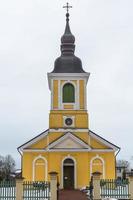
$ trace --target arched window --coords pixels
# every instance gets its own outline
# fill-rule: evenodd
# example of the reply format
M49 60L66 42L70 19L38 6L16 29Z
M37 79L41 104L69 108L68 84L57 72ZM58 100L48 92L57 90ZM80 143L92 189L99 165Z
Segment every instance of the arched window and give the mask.
M63 103L74 103L75 101L75 90L74 86L70 83L66 83L63 87Z
M36 157L33 161L33 166L32 164L33 170L32 168L33 172L32 173L34 174L32 174L33 178L32 177L33 181L47 181L47 162L46 158L40 155Z
M92 173L96 172L100 172L102 174L101 177L104 178L105 176L105 170L104 161L101 157L97 156L93 158L92 157L90 164L90 178L92 174Z

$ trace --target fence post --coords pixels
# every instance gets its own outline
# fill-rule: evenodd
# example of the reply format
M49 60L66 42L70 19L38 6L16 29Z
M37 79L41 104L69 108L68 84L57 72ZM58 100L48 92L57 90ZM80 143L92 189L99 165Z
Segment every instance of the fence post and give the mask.
M50 175L50 187L51 195L50 200L57 200L57 174L59 173L55 172L51 172L49 173Z
M99 172L94 172L93 175L93 199L96 200L100 200L101 199L100 190L100 179L101 173Z
M133 199L133 173L129 174L128 178L129 182L129 191L130 199Z
M23 178L16 178L16 200L23 200Z

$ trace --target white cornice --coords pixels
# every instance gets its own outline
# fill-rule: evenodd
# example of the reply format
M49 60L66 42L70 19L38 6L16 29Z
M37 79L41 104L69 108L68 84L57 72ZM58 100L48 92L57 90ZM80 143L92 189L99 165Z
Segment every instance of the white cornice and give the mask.
M60 128L58 129L49 129L49 132L88 132L88 129L78 129L66 128L68 129L64 128Z
M48 78L49 88L51 91L51 81L52 79L61 80L81 80L85 79L87 84L90 74L91 73L47 73Z
M89 77L90 73L86 72L87 73L48 73L47 72L48 76L55 77Z
M45 149L23 149L23 152L47 152L47 150Z
M48 152L96 152L94 153L99 152L114 152L114 150L112 149L74 149L70 148L66 149L61 148L59 149L46 149L48 150L44 149L24 149L23 152L41 152L39 153L43 152L41 153Z

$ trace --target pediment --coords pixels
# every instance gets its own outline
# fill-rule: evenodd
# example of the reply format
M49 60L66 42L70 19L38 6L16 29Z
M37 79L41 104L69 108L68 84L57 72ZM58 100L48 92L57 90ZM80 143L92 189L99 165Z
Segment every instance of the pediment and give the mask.
M66 133L66 134L51 144L49 145L49 149L69 149L67 150L72 149L89 149L89 150L91 149L89 145L84 142L79 138L75 136L71 133Z

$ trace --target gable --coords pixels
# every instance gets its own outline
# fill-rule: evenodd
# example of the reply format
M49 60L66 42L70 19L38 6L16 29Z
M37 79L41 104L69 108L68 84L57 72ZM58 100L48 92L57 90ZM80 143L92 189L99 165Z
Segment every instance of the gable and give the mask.
M101 150L111 150L116 151L120 150L120 148L95 133L90 130L89 131L88 133L90 137L89 137L88 140L89 142L89 138L90 138L90 142L88 146L88 143L87 145L86 138L80 138L78 134L72 134L71 132L65 133L63 131L52 134L49 133L49 129L48 129L32 139L17 148L19 152L20 151L23 152L23 150L30 149L42 149L46 151L50 149L49 148L52 150L65 149L72 150L70 149L80 150L93 151L98 149ZM46 145L49 143L49 146ZM46 136L50 135L49 136L49 137ZM80 135L81 137L81 134Z
M51 149L52 150L59 150L68 149L68 150L72 149L75 150L73 149L78 150L89 150L91 149L89 145L87 144L71 133L67 133L52 143L48 146L49 150Z

